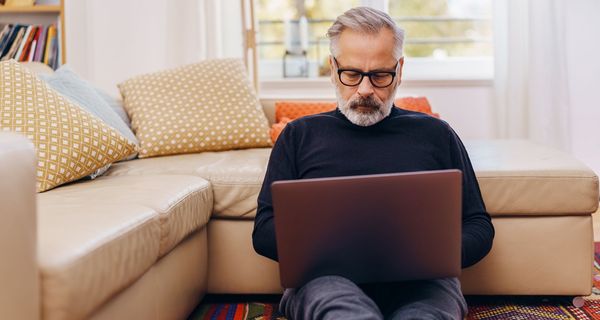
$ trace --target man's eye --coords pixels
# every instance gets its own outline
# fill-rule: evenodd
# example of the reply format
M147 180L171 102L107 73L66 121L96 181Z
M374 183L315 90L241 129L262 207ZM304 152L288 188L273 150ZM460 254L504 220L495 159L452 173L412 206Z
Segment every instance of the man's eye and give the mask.
M380 79L386 79L390 77L391 75L388 73L376 73L372 75L372 77L379 80Z
M344 71L344 76L351 77L360 77L361 74L357 72L353 71Z

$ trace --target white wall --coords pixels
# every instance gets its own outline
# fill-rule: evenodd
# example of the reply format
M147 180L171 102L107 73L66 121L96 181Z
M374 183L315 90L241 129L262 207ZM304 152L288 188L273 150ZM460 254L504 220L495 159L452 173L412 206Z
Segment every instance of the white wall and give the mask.
M71 0L66 2L66 20L67 62L79 73L93 83L113 94L118 95L117 84L135 75L162 70L184 64L199 61L201 52L199 31L201 27L197 18L200 2L195 0L179 0L175 1L163 0L89 0L83 1Z
M570 92L570 103L572 111L571 118L571 148L574 155L600 174L600 60L598 56L600 52L600 1L582 0L574 0L567 8L566 15L567 21L566 40L568 63L568 80Z
M418 95L427 97L432 107L433 111L439 113L442 119L448 122L462 139L493 139L495 134L493 116L493 89L490 83L475 81L467 85L460 82L425 86L421 84L411 84L407 81L399 88L398 96L409 95Z

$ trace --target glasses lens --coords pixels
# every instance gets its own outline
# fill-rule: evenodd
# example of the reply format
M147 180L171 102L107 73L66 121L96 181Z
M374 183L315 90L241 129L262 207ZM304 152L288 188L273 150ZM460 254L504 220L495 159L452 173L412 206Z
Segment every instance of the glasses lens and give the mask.
M359 84L362 78L361 73L353 71L342 71L340 75L340 80L344 85L353 86Z
M371 75L370 79L373 85L377 87L384 87L388 86L392 83L393 79L393 75L389 73L375 73Z

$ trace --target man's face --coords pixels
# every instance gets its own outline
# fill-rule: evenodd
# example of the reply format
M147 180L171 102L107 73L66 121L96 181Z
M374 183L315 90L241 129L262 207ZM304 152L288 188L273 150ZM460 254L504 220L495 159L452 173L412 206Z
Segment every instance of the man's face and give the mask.
M401 74L403 63L403 58L396 60L393 55L394 47L394 40L393 33L385 28L376 35L368 35L349 30L343 31L338 40L338 57L330 57L330 63L332 67L331 78L336 87L336 94L340 110L352 123L362 126L370 126L380 121L390 113L395 95L396 89L400 83ZM375 87L366 75L362 80L357 86L348 86L341 83L338 74L338 69L354 70L360 72L397 72L391 84L382 88Z

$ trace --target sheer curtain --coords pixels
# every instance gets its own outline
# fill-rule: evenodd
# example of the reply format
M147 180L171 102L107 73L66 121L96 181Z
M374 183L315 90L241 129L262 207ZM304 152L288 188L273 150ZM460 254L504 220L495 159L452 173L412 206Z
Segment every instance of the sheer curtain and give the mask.
M499 138L526 138L567 151L571 150L570 121L571 112L567 66L567 47L565 39L565 0L504 0L495 2L495 80L496 133Z
M193 0L198 2L197 21L198 26L200 43L199 48L200 57L204 59L211 58L238 57L239 58L243 56L243 49L242 26L241 18L242 12L240 0Z

